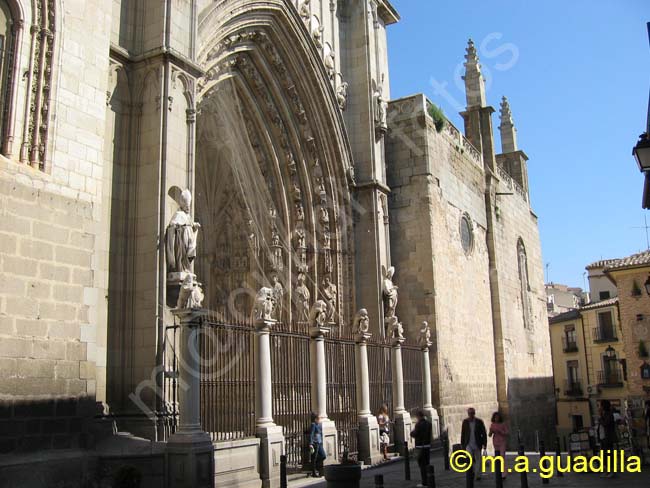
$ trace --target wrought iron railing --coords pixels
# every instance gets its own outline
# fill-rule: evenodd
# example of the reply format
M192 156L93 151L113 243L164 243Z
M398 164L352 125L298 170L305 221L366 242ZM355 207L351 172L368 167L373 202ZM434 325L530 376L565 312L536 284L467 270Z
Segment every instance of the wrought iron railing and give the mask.
M563 348L563 352L567 353L570 352L576 352L578 351L578 347L577 343L575 339L571 339L564 337L562 340Z
M602 371L597 371L598 384L603 387L619 387L623 386L624 377L622 372L619 368L614 369Z
M570 396L583 396L583 389L580 380L565 380L565 395Z
M618 341L616 331L614 327L595 327L593 330L593 338L594 342L599 342L597 343L606 342L614 342Z
M339 453L346 451L352 458L358 454L358 426L356 396L355 345L353 341L346 341L334 339L327 339L325 344L326 348L327 368L327 410L329 418L335 422L338 431Z
M402 358L403 368L405 409L413 414L415 410L422 407L423 394L422 393L422 352L419 347L410 345L402 345Z

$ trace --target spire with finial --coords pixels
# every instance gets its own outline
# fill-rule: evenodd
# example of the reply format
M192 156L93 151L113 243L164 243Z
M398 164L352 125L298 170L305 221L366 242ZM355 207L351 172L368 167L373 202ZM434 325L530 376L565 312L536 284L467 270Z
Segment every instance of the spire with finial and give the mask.
M465 68L465 75L463 79L465 82L467 105L467 109L486 106L485 85L481 72L481 67L475 45L470 37L468 44L465 57L466 61L464 64Z
M500 108L500 124L499 128L501 136L502 153L506 154L507 153L515 152L518 150L517 145L517 132L513 120L509 102L507 97L503 96Z

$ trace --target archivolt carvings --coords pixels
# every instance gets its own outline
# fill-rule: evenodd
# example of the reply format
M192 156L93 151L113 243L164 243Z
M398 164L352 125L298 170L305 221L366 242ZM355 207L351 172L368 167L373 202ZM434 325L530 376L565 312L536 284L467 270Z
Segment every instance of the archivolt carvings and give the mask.
M322 299L328 305L327 314L328 321L340 322L342 316L340 291L343 278L341 274L347 265L341 262L341 248L350 244L342 244L338 197L347 198L347 189L338 194L338 186L334 183L331 165L340 165L341 161L332 160L335 152L327 152L326 147L333 144L320 126L311 126L319 119L311 119L305 106L309 102L292 76L296 66L285 62L288 58L283 44L278 44L268 31L258 27L230 35L208 51L205 59L206 75L198 84L199 96L204 97L224 79L234 78L238 87L253 99L250 108L246 100L241 114L252 151L276 204L283 200L277 195L284 194L286 209L278 208L278 213L269 217L261 229L249 224L247 248L251 254L258 254L265 241L268 251L267 269L269 273L269 285L276 290L275 299L285 302L280 321L292 316L293 321L304 322L313 300ZM336 79L334 50L328 45L330 52L328 74ZM343 109L347 85L339 93L333 92L336 101ZM343 177L341 184L346 185L344 173L351 174L350 167L338 175ZM280 163L281 181L277 181L276 161ZM309 11L309 1L300 4ZM270 73L274 80L266 79ZM307 17L309 25L313 17Z

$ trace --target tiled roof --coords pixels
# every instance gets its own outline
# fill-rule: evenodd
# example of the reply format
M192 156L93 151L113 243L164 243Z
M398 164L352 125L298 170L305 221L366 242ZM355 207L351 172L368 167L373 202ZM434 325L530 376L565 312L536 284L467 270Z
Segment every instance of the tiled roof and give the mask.
M600 268L604 268L612 266L622 260L619 259L607 259L603 260L600 260L590 264L586 266L587 270Z
M589 310L613 305L617 303L618 303L618 297L615 297L593 303L591 303L580 308L580 310Z
M629 256L621 259L613 260L614 262L606 266L607 271L622 269L630 267L646 266L650 266L650 250L639 253Z
M614 305L618 303L618 297L615 297L608 299L586 305L578 309L568 311L558 315L549 318L549 324L554 324L576 319L580 317L582 311L591 310Z

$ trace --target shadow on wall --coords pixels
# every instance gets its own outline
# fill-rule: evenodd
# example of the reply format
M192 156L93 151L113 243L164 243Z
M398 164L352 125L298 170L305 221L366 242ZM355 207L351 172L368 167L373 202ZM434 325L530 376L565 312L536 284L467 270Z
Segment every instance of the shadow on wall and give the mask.
M521 432L521 439L526 450L538 450L537 438L544 443L547 452L555 449L556 435L556 418L554 384L552 377L538 377L536 378L529 378L509 379L508 384L508 403L509 407L508 422L511 430L508 449L517 450L518 432Z

